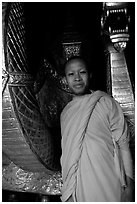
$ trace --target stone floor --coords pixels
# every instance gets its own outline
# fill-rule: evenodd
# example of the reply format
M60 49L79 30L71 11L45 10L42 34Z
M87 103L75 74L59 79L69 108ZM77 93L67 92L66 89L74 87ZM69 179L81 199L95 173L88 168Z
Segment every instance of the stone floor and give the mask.
M60 197L61 196L47 196L33 193L21 192L10 191L6 190L2 190L2 202L61 202Z

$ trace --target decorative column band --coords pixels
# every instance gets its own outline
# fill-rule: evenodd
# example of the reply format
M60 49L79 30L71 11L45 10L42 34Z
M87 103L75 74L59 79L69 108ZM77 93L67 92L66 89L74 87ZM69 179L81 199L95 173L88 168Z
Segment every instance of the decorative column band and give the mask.
M23 73L17 73L11 72L13 73L9 73L9 78L8 85L17 86L27 86L25 85L30 84L34 83L33 77L29 74Z
M128 71L125 58L124 53L111 52L111 71L112 89L112 93L115 99L121 104L124 114L128 116L133 123L134 123L134 98L133 94L132 87Z

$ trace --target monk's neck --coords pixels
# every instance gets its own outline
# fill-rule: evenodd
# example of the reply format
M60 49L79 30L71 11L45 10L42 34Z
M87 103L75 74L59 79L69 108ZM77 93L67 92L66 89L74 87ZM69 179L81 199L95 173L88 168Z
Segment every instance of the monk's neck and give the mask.
M73 95L73 99L77 99L85 97L85 96L93 93L95 91L91 90L88 90L88 91L81 95Z

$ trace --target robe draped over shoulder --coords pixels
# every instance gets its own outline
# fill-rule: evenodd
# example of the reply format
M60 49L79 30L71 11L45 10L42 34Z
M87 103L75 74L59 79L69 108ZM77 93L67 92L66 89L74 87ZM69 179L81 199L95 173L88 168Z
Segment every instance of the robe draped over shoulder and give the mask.
M64 109L61 115L61 123L62 145L62 154L61 161L63 182L62 193L62 201L66 202L72 195L73 201L82 202L120 202L121 198L121 184L116 172L114 165L113 152L114 148L112 139L112 135L123 149L128 148L129 137L127 133L127 129L121 107L119 105L116 101L105 93L101 91L96 91L91 94L89 94L79 97L74 98Z

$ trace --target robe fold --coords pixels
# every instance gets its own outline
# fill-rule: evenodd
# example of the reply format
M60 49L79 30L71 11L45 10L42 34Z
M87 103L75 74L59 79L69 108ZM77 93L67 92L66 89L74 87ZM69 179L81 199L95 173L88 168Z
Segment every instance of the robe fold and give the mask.
M91 94L75 97L64 109L61 115L61 123L62 145L62 155L61 159L62 173L63 183L62 192L62 196L61 198L63 202L67 201L71 196L74 202L121 202L121 183L116 171L114 160L114 146L112 138L115 138L115 140L118 144L120 148L124 149L124 151L128 151L128 147L129 137L126 124L124 118L120 105L111 97L105 93L101 91L96 91Z

